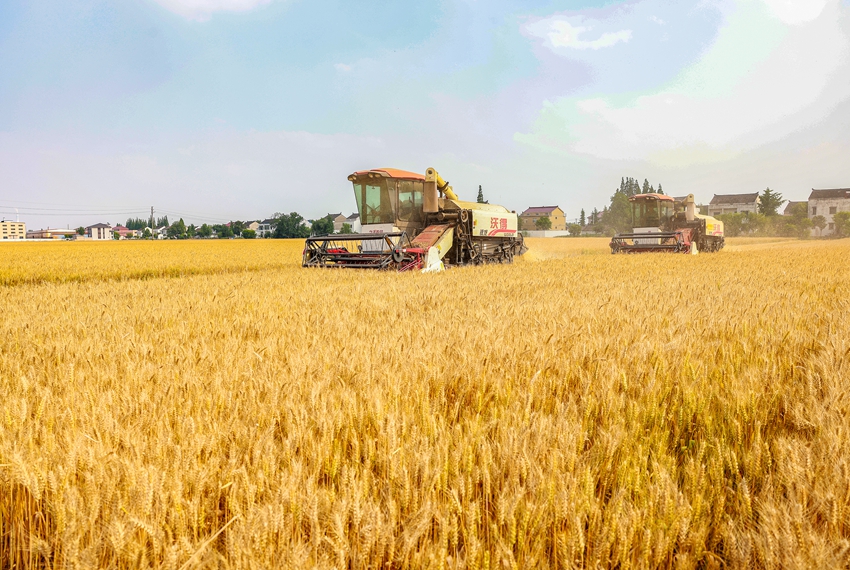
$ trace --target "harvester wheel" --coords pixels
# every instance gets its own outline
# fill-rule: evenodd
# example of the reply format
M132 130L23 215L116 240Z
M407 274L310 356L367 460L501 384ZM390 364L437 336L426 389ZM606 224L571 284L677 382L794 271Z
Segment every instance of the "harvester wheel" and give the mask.
M403 261L404 257L404 253L402 249L398 247L392 250L392 260L396 263L400 263Z

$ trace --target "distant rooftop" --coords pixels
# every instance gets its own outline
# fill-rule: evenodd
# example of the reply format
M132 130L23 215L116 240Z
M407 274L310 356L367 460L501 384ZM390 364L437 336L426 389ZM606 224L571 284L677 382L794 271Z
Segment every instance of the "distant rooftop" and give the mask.
M846 188L839 189L812 189L809 200L816 199L833 199L850 198L850 189Z
M759 192L754 193L721 195L715 194L710 203L711 205L722 204L752 204L758 202Z
M559 208L559 206L545 206L541 207L530 207L525 210L521 215L522 216L526 215L541 214L548 214Z

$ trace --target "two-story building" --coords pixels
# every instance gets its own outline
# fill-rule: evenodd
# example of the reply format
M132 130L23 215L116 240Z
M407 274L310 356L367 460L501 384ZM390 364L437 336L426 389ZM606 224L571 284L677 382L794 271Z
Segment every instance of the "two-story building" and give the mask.
M808 202L809 217L822 216L826 219L827 225L821 234L825 236L833 234L835 230L834 215L839 212L850 211L850 189L844 188L842 189L812 189Z
M347 217L340 213L334 214L328 214L328 218L329 216L333 222L334 226L334 232L339 233L341 229L343 224L347 222Z
M708 216L715 216L723 214L738 213L757 213L760 201L759 192L741 194L719 195L715 194L708 206Z
M266 219L259 222L257 230L257 237L271 237L274 232L277 221L276 219Z
M565 215L562 209L557 206L546 206L542 207L528 207L519 217L520 231L534 231L538 229L536 224L538 220L544 217L548 217L551 223L551 230L555 231L559 230L562 231L566 230L566 224Z
M0 239L5 240L24 240L26 237L26 226L24 222L10 221L2 220L0 223Z
M86 236L93 240L109 240L113 239L112 228L109 224L99 223L85 228Z
M356 211L346 218L346 223L348 223L351 228L352 233L359 233L361 230L361 224L359 215Z

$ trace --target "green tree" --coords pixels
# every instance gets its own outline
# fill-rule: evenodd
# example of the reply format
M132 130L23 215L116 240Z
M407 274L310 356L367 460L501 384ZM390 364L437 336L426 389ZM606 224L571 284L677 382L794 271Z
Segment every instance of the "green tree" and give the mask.
M236 222L231 221L230 226L231 230L233 231L234 235L239 236L246 227L245 222L241 221L234 221Z
M835 236L844 237L850 236L850 212L842 211L833 215L833 219L835 231Z
M827 225L827 221L825 217L821 215L816 215L811 218L812 226L818 229L818 235L821 235L823 231Z
M212 225L212 229L216 232L218 239L226 239L232 237L234 235L229 225L220 224Z
M328 235L334 233L334 225L332 216L328 215L324 217L313 221L311 225L311 233L314 235Z
M590 223L595 225L595 224L599 223L599 213L597 208L594 208L594 209L591 214L591 218Z
M198 228L193 224L191 224L187 226L187 237L192 238L196 236Z
M256 231L251 229L246 229L242 230L241 235L244 239L255 239L256 237Z
M642 191L643 194L647 194L652 193L652 188L648 181L648 179L645 179L643 184Z
M576 223L572 223L568 225L568 230L571 236L578 236L580 235L582 230L582 226Z
M485 203L482 187L483 186L479 185L477 199L477 203Z
M186 233L187 229L185 224L182 218L175 222L168 227L167 232L168 237L173 238L182 239L186 237Z
M738 213L730 213L726 214L720 214L716 218L724 224L724 235L731 237L736 237L740 235L743 228L744 218L744 214Z
M209 238L212 234L212 227L205 223L197 229L197 235L202 238Z
M631 211L631 206L627 196L617 191L611 198L611 205L604 214L602 220L603 225L606 231L611 234L616 233L625 232L631 229L632 220Z
M76 229L77 236L78 235L82 236L85 235L86 231L84 227L81 226Z
M769 222L767 216L759 213L748 213L743 217L742 232L757 235L764 234Z
M129 218L125 224L125 227L132 230L143 230L148 224L148 220L140 218Z
M659 182L659 185L657 191L658 194L663 195L664 193L662 187L662 186Z
M779 207L788 200L783 199L781 194L767 187L760 197L760 202L758 205L758 213L767 216L774 216L778 214Z
M352 225L346 222L341 225L340 234L349 234L353 232Z
M535 226L537 230L545 231L550 230L552 226L551 219L547 216L543 216L535 219Z
M113 233L113 239L116 240L120 240L121 238L120 233L116 231L111 233Z
M293 212L288 215L282 214L275 215L276 222L273 237L278 238L301 238L308 237L310 233L310 229L301 223L304 219L298 212Z
M144 230L143 235L143 239L152 239L152 233L150 228L146 227Z
M584 227L587 223L585 211L584 209L581 209L579 221L580 226Z

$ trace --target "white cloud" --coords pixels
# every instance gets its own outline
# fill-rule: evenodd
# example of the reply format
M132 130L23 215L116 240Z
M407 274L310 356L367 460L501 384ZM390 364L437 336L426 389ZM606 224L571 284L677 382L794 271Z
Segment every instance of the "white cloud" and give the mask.
M819 17L822 12L829 2L829 0L764 0L774 16L778 18L786 24L797 25L809 22Z
M794 25L788 20L779 20L773 7L745 0L740 0L715 41L698 62L681 74L675 81L656 92L617 101L606 96L559 100L544 107L533 134L516 136L518 140L537 146L611 159L655 160L668 164L679 162L716 162L789 135L821 120L838 104L850 98L850 48L847 33L842 27L838 0L819 12L820 17L803 23L800 19L812 13L801 10L795 13Z
M666 23L665 21L654 15L651 15L649 19L657 24L661 25L665 25Z
M268 4L273 0L153 0L163 7L188 19L203 21L208 20L213 12L243 12L251 10L259 6Z
M348 64L338 63L334 65L335 69L336 69L341 72L346 73L350 72L353 68L353 66Z
M604 32L595 39L589 40L579 37L585 35L594 30L592 22L580 22L574 25L565 19L555 18L541 20L528 26L528 30L534 35L547 39L550 48L569 48L581 50L591 49L596 50L614 45L621 42L628 42L632 37L632 30L621 30L614 32Z

